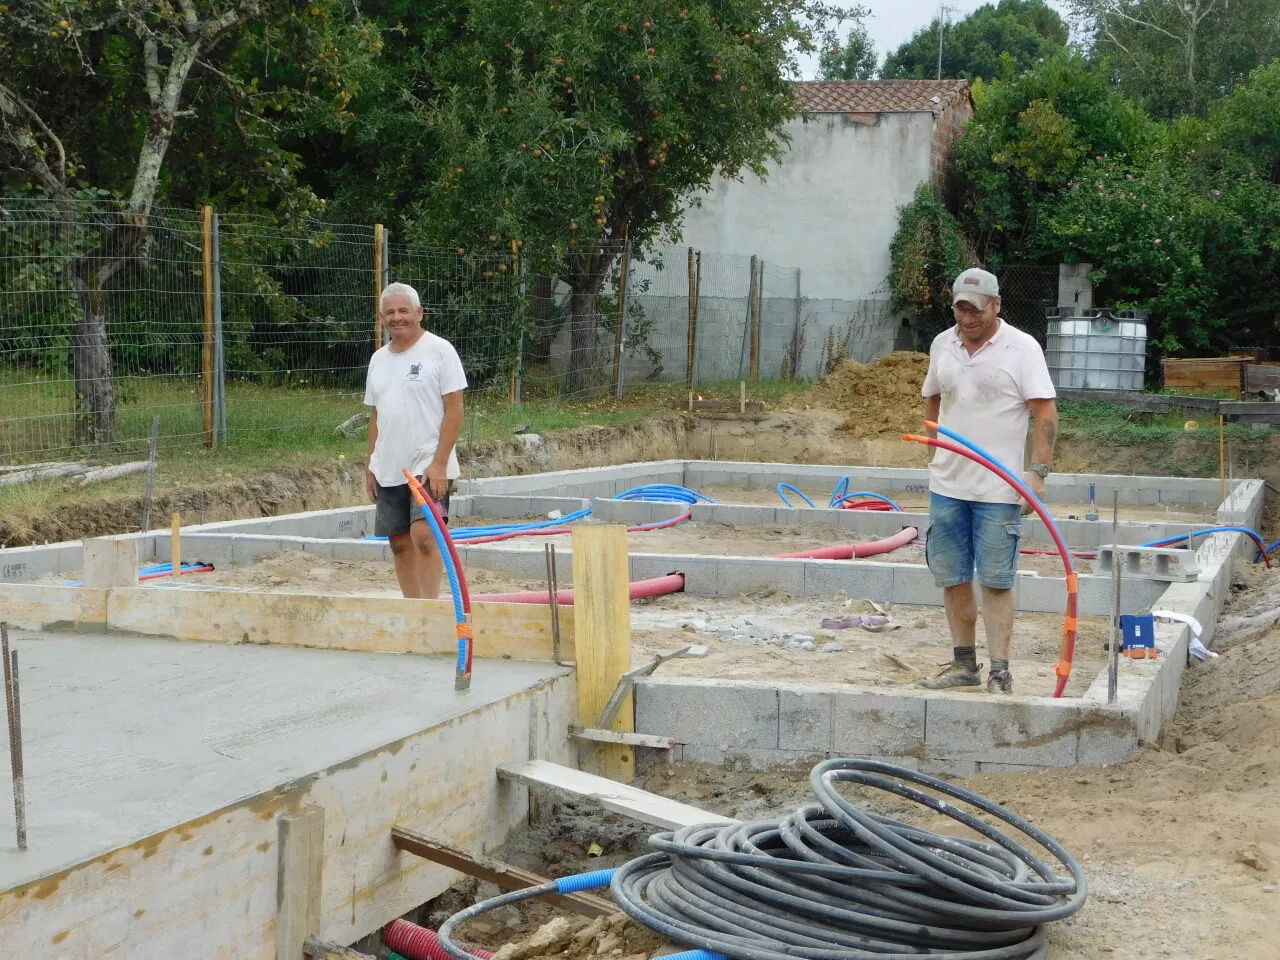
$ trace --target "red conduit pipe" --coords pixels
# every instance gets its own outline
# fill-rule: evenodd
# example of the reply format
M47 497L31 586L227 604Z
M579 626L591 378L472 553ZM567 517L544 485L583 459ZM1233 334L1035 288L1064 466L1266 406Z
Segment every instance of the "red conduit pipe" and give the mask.
M383 932L382 938L385 946L411 960L452 960L439 944L437 933L433 931L402 919L395 919ZM468 946L468 951L481 960L491 960L493 953Z
M565 527L511 532L492 536L468 539L464 537L460 541L464 545L491 543L524 536L545 536L572 533L572 528ZM641 525L627 528L627 532L646 532L668 528L689 520L693 514L691 510L682 515L667 521L656 524ZM460 528L460 531L467 528Z
M849 559L887 553L905 546L914 540L919 533L916 527L908 527L892 537L867 543L846 545L776 555L776 558L795 559ZM632 600L653 597L681 591L684 585L684 574L674 573L666 576L637 582L630 584L629 595ZM548 591L477 596L475 599L490 602L545 604L551 603ZM573 589L559 590L557 600L560 605L573 605Z
M674 573L661 577L634 582L629 585L629 596L632 600L654 597L682 591L684 586L684 574ZM550 604L550 596L548 590L539 592L523 592L477 596L476 600L488 602L523 603L530 604ZM570 589L562 589L557 592L558 605L569 606L574 604L574 591Z
M798 559L822 559L826 560L859 558L887 553L910 544L918 535L917 527L907 527L894 536L881 540L857 544L842 545L773 555L777 558Z
M1051 534L1063 563L1066 575L1067 598L1064 619L1064 633L1059 663L1053 668L1058 677L1053 697L1061 698L1070 676L1078 627L1078 575L1074 570L1069 550L1044 506L1021 481L990 461L967 448L950 440L907 434L902 439L942 449L964 457L984 467L1001 478L1032 506ZM926 423L931 429L937 425Z

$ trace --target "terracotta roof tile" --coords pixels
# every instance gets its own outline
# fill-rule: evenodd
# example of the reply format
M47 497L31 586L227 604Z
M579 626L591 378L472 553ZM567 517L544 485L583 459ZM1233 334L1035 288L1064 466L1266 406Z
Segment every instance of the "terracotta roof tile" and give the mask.
M830 112L849 113L869 113L939 109L964 93L968 85L966 80L947 79L939 80L827 81L808 81L796 83L797 96L803 110L810 113Z

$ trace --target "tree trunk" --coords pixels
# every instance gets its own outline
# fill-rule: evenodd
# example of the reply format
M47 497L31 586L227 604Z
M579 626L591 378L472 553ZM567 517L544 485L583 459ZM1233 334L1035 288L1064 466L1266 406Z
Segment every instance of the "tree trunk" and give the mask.
M76 287L82 314L72 333L75 386L81 409L76 419L76 438L78 442L99 445L113 443L116 438L116 415L112 374L112 362L107 338L105 296L102 290L102 277L91 269L77 277Z
M604 371L599 358L597 302L599 282L598 278L587 286L572 289L570 299L570 336L569 389L575 395L583 394L600 385Z

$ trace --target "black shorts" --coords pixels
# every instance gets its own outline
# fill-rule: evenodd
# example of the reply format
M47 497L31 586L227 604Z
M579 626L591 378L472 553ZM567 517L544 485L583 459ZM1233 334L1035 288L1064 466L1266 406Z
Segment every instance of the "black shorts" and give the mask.
M384 486L378 483L375 510L374 536L389 537L407 533L413 521L425 521L423 510L414 499L409 485L405 483L393 486ZM448 484L446 495L438 503L447 525L450 499L456 485L451 479Z

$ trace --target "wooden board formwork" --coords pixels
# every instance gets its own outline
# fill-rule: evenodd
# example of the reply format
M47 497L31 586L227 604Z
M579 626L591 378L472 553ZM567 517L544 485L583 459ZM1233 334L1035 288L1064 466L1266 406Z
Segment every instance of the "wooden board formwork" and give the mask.
M1248 364L1249 358L1235 357L1184 359L1166 359L1162 361L1164 387L1192 390L1223 390L1239 393L1243 388L1243 368Z
M450 655L456 651L456 631L452 604L448 601L299 594L140 588L99 589L31 584L0 584L0 618L16 627L32 630L55 626L114 629L122 632L195 641L262 644L371 652L396 652ZM546 605L478 602L472 607L476 658L553 659L550 610ZM575 659L574 607L560 607L561 657L565 662Z

